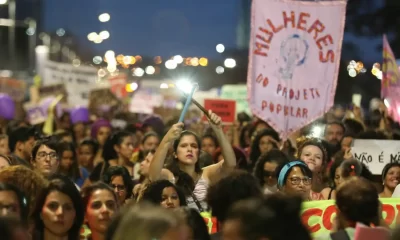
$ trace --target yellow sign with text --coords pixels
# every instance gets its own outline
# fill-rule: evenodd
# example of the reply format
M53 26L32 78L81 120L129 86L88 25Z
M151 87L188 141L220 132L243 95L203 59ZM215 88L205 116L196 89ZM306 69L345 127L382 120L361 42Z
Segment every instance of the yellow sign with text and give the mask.
M317 201L305 202L303 205L303 209L301 215L302 220L305 225L314 236L322 234L328 234L332 231L334 222L336 215L336 208L334 200L327 200L323 201ZM398 219L400 208L400 198L381 198L380 200L382 203L382 214L383 218L388 225L393 229L400 221Z

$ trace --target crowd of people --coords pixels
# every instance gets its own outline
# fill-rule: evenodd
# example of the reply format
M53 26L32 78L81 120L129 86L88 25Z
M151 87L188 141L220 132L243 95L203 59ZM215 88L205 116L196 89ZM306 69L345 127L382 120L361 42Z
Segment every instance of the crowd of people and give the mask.
M386 164L381 176L374 176L365 165L353 158L350 145L354 139L399 139L398 126L387 114L384 106L364 114L357 108L345 111L338 108L331 111L323 118L304 128L285 141L265 122L242 113L238 114L238 122L225 128L219 116L210 111L208 122L202 131L191 131L194 127L182 122L165 123L159 116L150 116L141 123L129 122L123 129L113 126L109 120L101 118L92 121L75 121L73 111L65 112L54 121L54 134L44 136L41 125L32 126L23 121L12 120L4 125L0 141L0 227L1 239L82 239L197 240L222 239L228 240L339 239L357 239L358 228L366 228L380 235L379 239L400 239L400 232L390 230L383 218L380 199L398 197L400 174L400 163L394 162ZM302 205L305 201L336 200L337 214L332 221L333 231L328 235L312 236L301 218ZM317 124L324 124L322 136L310 136L310 129Z

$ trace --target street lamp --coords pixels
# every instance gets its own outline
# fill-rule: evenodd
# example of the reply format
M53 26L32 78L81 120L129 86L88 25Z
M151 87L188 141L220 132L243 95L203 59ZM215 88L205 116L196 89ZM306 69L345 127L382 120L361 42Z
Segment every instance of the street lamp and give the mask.
M0 5L4 5L8 3L8 1L6 0L0 0Z

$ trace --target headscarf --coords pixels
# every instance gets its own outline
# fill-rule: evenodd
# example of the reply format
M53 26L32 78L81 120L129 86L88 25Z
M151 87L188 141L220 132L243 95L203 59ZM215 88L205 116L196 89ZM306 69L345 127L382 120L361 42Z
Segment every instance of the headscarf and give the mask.
M95 139L96 139L97 135L98 132L101 127L110 127L108 128L112 129L112 127L109 121L108 121L104 119L98 119L97 121L92 124L91 133L92 138Z

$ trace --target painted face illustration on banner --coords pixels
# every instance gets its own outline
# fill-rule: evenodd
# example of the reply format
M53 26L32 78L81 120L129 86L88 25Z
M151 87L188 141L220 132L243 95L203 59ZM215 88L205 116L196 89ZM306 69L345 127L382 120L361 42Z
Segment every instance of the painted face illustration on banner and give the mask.
M289 36L286 40L281 43L281 47L280 51L284 66L279 69L280 77L285 80L291 80L293 76L293 73L296 67L301 65L305 63L307 56L309 46L308 45L307 41L303 40L298 34L294 34Z

